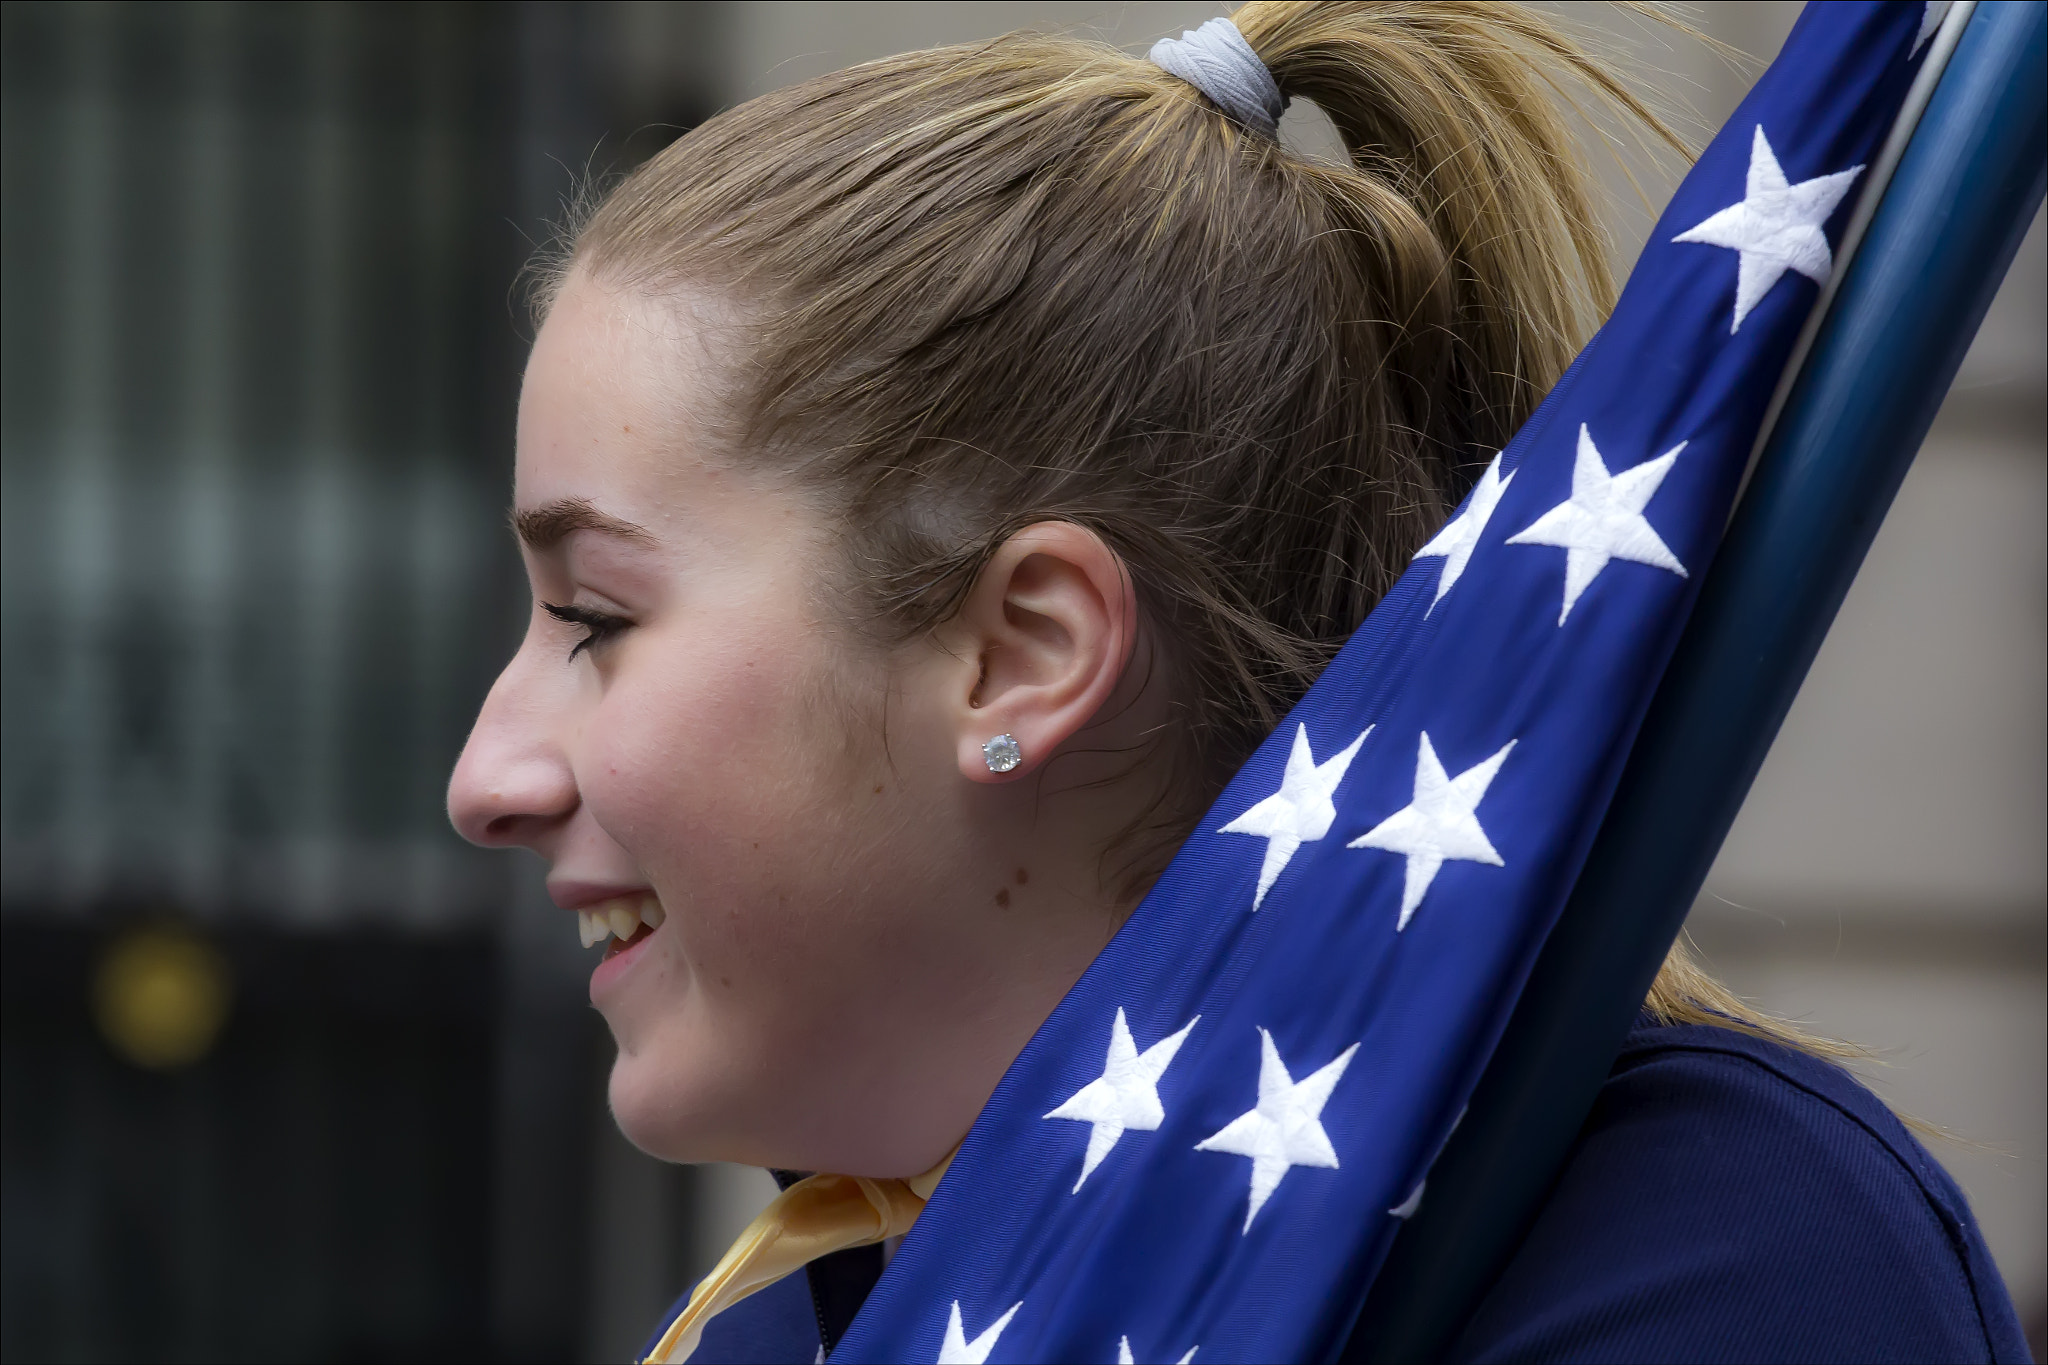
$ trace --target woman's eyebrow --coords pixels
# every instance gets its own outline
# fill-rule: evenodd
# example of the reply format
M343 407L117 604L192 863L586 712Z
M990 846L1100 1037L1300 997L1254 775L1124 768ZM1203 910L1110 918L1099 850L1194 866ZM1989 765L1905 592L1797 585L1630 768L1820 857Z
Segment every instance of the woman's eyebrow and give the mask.
M573 532L594 531L648 544L654 544L654 536L644 528L601 512L588 499L572 498L548 503L535 508L510 510L510 521L518 537L532 550L541 551L551 548Z

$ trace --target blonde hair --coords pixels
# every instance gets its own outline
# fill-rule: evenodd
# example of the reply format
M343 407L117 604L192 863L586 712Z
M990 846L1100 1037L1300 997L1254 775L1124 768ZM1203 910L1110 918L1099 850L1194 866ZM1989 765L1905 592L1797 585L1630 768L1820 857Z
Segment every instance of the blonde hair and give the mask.
M1120 888L1147 885L1228 779L1304 691L1556 380L1613 302L1606 243L1570 120L1579 95L1673 147L1678 141L1631 91L1543 16L1499 3L1311 3L1259 0L1233 19L1285 94L1320 106L1345 143L1348 165L1312 159L1231 121L1194 88L1146 61L1075 37L1014 34L985 43L907 53L793 85L722 113L669 146L613 190L579 228L557 270L652 294L714 291L739 314L724 431L734 448L814 489L845 527L845 579L865 629L909 639L947 619L992 551L1026 523L1062 518L1096 531L1128 565L1178 720L1151 741L1169 765L1168 796L1115 840ZM1730 1008L1677 948L1649 1001L1653 1011Z
M1672 946L1645 999L1644 1012L1657 1024L1699 1024L1731 1029L1838 1062L1875 1060L1867 1048L1811 1033L1789 1021L1758 1010L1716 979L1694 958L1686 936L1682 934ZM1937 1131L1908 1118L1907 1123L1921 1131Z

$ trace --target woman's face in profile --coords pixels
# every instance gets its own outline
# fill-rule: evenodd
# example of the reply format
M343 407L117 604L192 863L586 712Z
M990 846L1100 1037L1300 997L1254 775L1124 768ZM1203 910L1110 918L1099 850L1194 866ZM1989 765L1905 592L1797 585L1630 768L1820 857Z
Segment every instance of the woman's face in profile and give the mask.
M658 1156L892 1175L922 1171L957 1141L1016 1049L1085 963L1059 965L1057 990L1017 993L1034 949L1014 916L961 912L961 863L987 853L938 692L960 687L961 660L930 648L891 661L825 619L818 567L830 552L821 518L797 492L713 458L690 415L713 387L707 345L681 310L571 279L535 342L520 406L514 513L534 600L526 636L485 703L450 785L450 815L468 839L538 852L565 936L579 932L579 910L621 920L629 941L608 937L590 989L619 1046L609 1094L618 1122L635 1143Z

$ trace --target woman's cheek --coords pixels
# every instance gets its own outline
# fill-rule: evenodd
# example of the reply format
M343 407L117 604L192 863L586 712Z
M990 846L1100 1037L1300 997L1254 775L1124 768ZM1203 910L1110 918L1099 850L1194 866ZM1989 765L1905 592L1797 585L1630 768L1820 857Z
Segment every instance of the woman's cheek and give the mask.
M826 789L842 785L816 761L831 741L812 743L804 732L819 719L788 680L807 661L789 658L767 672L740 659L714 656L663 668L658 658L635 658L636 674L614 678L584 731L583 796L594 819L633 860L672 913L687 916L692 957L707 953L730 958L787 952L820 891L808 882L819 847L840 831L825 828L844 818Z
M651 660L632 675L611 682L584 732L588 761L583 794L598 822L649 871L675 845L694 841L707 817L716 817L723 808L716 795L732 796L745 788L734 783L748 731L761 723L744 696L724 687L715 691L681 685L688 675L664 678L658 660Z

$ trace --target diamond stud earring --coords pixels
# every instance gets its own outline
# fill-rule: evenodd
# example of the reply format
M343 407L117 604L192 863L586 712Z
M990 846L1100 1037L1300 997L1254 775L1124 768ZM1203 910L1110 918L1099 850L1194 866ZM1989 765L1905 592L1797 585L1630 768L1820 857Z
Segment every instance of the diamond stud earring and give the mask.
M1022 761L1021 748L1013 735L1005 733L991 738L982 746L986 765L992 773L1006 773L1018 767Z

